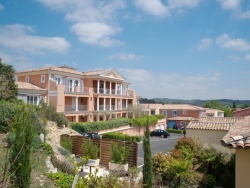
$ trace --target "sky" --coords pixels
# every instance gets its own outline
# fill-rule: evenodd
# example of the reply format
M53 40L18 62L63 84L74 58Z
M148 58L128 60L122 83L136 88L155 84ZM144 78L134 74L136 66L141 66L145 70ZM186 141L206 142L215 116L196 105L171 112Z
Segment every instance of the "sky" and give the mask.
M0 0L0 55L2 62L13 66L16 71L52 66L60 66L65 65L75 68L80 71L102 70L115 69L131 83L130 88L134 89L138 95L144 98L166 98L191 100L192 99L229 99L250 100L250 0L244 0L21 0Z

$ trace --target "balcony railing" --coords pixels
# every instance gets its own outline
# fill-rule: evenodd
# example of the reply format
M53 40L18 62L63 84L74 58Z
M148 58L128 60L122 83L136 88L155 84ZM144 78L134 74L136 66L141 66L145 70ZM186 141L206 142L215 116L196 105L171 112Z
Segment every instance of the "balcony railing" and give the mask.
M78 109L76 108L77 106L75 105L65 105L65 112L74 111L87 111L87 105L79 105L78 104Z
M125 91L121 92L121 90L109 89L107 89L99 88L99 93L102 94L111 94L115 95L113 94L120 95L129 96L133 96L133 91ZM97 88L95 88L93 89L94 93L97 93Z
M66 85L65 92L71 92L80 93L78 92L83 93L89 93L89 88L87 87L81 87L77 86L80 88L74 87L74 88L67 86Z

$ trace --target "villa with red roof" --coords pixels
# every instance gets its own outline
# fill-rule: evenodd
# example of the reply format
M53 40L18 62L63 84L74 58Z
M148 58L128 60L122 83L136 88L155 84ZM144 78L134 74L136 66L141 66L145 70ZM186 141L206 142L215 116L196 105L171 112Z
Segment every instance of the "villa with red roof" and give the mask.
M81 122L106 120L110 118L124 117L128 117L130 114L129 110L137 104L136 92L129 88L130 82L127 82L123 76L114 69L83 72L77 71L76 69L65 66L60 67L47 67L31 70L16 72L15 74L19 91L18 94L18 98L22 99L26 102L38 105L42 100L48 104L52 104L56 107L56 111L63 114L72 122Z

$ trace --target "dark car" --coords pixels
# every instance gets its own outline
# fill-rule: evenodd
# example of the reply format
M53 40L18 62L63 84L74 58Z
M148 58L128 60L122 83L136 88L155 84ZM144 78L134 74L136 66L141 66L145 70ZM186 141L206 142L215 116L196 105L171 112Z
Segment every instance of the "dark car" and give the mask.
M168 131L158 129L153 131L150 133L150 136L159 136L163 138L163 137L166 138L171 135L169 134L171 133L166 132Z
M91 138L100 138L100 135L98 133L90 132L88 133L83 133L83 136Z

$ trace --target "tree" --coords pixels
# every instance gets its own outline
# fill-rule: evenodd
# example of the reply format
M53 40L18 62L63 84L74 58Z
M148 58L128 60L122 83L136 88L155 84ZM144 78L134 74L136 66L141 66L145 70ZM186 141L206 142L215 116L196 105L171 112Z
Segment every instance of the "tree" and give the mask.
M220 102L219 102L215 100L211 100L209 101L206 103L205 103L204 107L207 108L218 109L222 109L223 107Z
M10 157L9 156L10 167L9 171L11 175L10 176L10 182L12 186L12 187L29 188L30 186L30 179L31 169L30 158L33 138L34 136L34 120L36 120L36 113L35 109L30 106L22 105L24 106L18 107L15 110L15 115L11 124L11 132L15 135L13 140L11 144Z
M149 122L149 118L147 121L145 134L143 140L144 159L143 174L143 187L146 188L152 188L153 186L153 176L152 171L153 169L151 156L150 139Z
M15 80L14 73L15 71L11 65L7 65L3 64L1 58L0 59L0 99L7 100L15 99L17 97L18 91L17 85L15 84Z
M233 102L232 111L236 111L236 105L234 101Z

